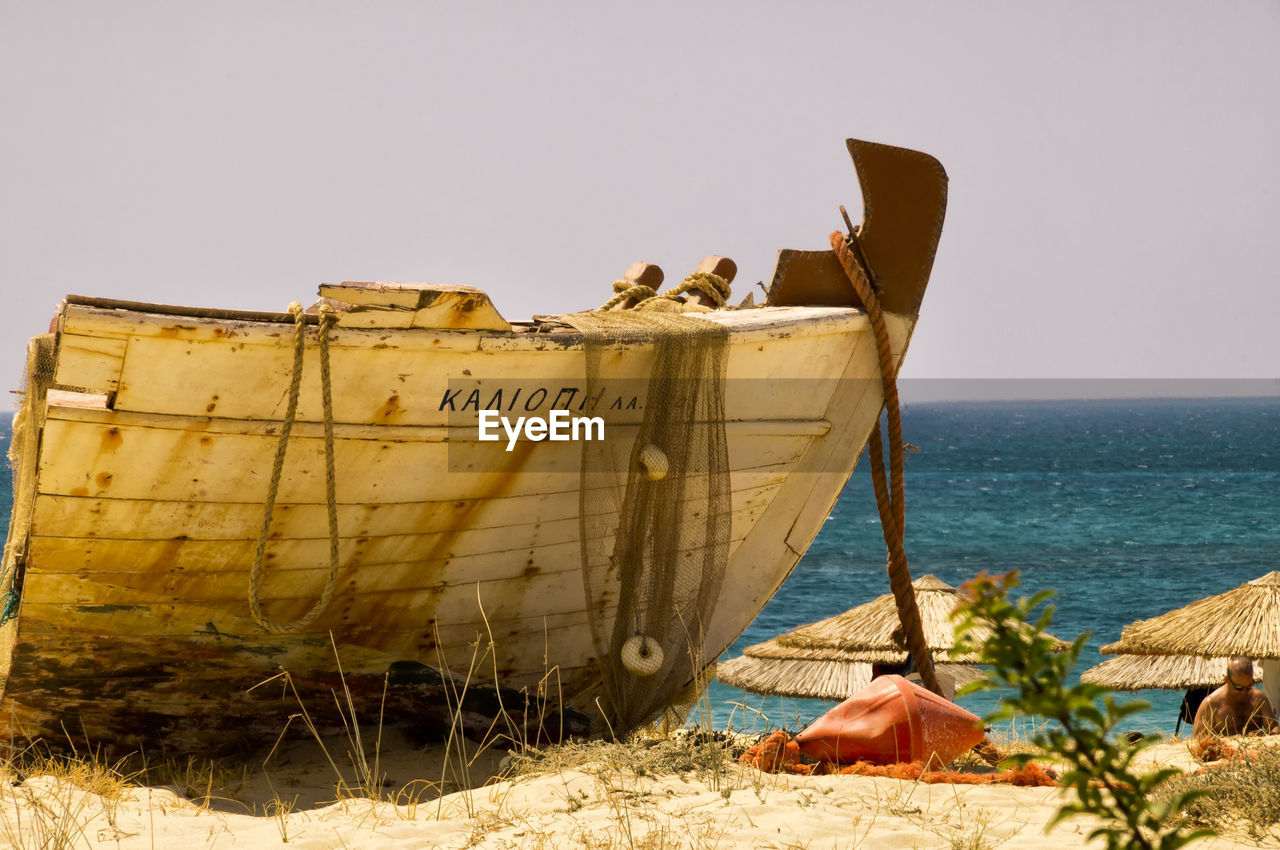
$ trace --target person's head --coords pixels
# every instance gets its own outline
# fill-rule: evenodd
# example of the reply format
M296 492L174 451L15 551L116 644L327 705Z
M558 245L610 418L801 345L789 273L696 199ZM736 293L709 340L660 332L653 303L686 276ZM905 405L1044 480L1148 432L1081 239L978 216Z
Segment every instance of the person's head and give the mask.
M1254 679L1253 665L1251 660L1242 656L1234 656L1228 661L1226 677L1226 684L1233 693L1241 693L1253 689Z

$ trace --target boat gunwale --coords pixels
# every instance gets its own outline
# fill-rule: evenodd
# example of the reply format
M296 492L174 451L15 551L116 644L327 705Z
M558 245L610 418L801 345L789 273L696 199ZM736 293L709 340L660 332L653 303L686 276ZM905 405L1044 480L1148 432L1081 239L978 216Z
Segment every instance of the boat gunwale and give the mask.
M123 312L160 318L178 317L200 320L204 323L248 322L253 324L295 326L294 314L288 313L193 307L101 298L69 294L63 300L63 306L78 307L92 315L107 317ZM762 331L817 322L865 318L865 310L855 306L828 306L822 305L776 306L764 305L758 307L682 313L717 323L739 332ZM575 330L558 330L554 333L541 333L527 329L529 323L513 322L526 330L496 330L464 328L343 326L341 318L345 311L339 311L337 324L330 336L355 332L384 336L389 333L441 334L498 339L534 339L570 346L581 344L585 335ZM301 317L306 324L319 324L319 315L304 312Z

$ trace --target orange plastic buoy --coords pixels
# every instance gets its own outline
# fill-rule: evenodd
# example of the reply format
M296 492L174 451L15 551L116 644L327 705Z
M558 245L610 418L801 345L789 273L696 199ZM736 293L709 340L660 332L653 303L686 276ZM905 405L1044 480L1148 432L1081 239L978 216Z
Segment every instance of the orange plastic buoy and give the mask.
M794 738L803 754L816 760L846 764L861 761L879 764L922 762L945 766L985 737L981 721L976 715L897 675L877 677L870 685L819 718Z

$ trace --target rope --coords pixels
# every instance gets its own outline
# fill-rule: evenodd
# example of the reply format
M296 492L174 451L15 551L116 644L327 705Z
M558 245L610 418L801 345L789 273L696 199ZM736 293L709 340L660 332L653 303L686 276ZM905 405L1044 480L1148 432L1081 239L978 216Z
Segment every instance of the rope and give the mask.
M326 493L328 519L330 568L326 584L317 603L298 619L288 623L277 623L267 618L261 607L260 590L264 569L264 556L289 439L296 416L303 369L306 321L300 304L293 302L288 308L295 321L294 356L288 402L279 437L264 509L264 515L251 570L248 597L252 619L265 630L278 633L296 631L312 623L329 604L336 586L339 541L336 502L333 423L328 341L328 331L337 318L329 305L321 305L318 335L320 357L325 453Z
M615 281L612 286L615 295L597 310L609 311L630 298L636 303L626 309L659 312L681 312L686 302L679 296L694 291L707 297L714 302L717 308L724 306L730 294L730 285L724 277L715 274L698 272L690 275L679 285L659 294L651 287L626 280Z
M695 272L684 279L682 283L662 294L663 298L673 298L681 294L695 290L700 294L705 295L713 301L717 307L723 307L730 293L730 285L723 276L710 273Z
M883 446L878 417L867 443L873 484L887 551L887 572L908 647L925 687L940 695L942 691L935 674L932 654L927 645L903 545L905 526L903 494L903 444L899 404L889 336L879 304L863 263L859 260L845 235L837 231L831 234L830 241L835 253L863 304L875 335L888 429L890 465L888 484L885 478Z
M635 283L627 280L618 280L613 283L613 290L616 294L597 309L601 311L610 310L627 299L634 299L637 303L652 298L656 295L656 291L647 285Z

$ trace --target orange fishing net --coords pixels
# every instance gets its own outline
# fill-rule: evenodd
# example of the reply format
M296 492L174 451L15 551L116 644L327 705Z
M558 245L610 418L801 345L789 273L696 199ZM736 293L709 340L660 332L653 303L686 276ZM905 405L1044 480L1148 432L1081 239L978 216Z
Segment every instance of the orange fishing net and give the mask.
M787 771L789 766L812 767L800 763L799 745L782 730L776 730L760 743L746 750L739 759L739 763L757 768L765 772L774 773Z
M776 730L760 743L746 750L739 760L742 764L755 767L765 772L799 775L850 775L886 777L933 784L941 783L974 785L1005 784L1023 787L1056 787L1058 783L1054 774L1041 765L1032 762L1009 770L984 774L947 770L931 770L919 762L880 765L861 762L845 765L826 762L808 763L802 762L798 744L782 730Z
M813 773L819 775L833 774L871 776L880 776L921 782L927 784L956 784L975 785L1006 784L1023 787L1053 787L1059 785L1051 773L1041 765L1032 762L1016 768L998 772L982 774L948 770L928 770L920 762L886 765L876 765L858 762L851 765L841 766L825 764L814 765Z
M1197 738L1188 745L1188 750L1195 759L1202 762L1209 762L1229 759L1237 755L1237 749L1226 742L1216 738Z

